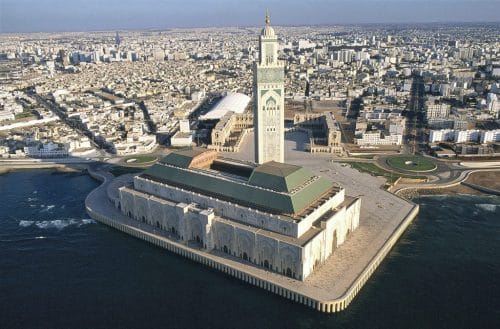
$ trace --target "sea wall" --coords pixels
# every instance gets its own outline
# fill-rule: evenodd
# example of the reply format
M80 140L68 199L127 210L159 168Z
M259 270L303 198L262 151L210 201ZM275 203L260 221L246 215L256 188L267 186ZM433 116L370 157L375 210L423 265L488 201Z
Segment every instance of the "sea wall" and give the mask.
M418 205L414 206L403 221L396 228L393 233L354 281L350 287L341 297L328 300L323 300L310 295L304 294L284 285L277 284L257 275L252 274L234 266L224 263L223 260L213 255L205 253L168 239L159 235L146 231L134 226L122 223L118 220L105 216L94 211L86 200L86 209L89 215L94 219L100 222L137 238L151 243L157 246L222 272L239 279L247 283L261 288L293 301L307 306L321 312L328 313L338 312L346 309L392 248L405 230L418 213Z

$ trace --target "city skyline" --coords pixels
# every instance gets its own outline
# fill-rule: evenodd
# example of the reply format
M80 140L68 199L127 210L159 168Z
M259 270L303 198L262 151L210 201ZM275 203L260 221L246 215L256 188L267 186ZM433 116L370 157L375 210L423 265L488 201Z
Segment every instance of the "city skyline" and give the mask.
M178 0L150 0L135 2L129 0L119 1L112 0L105 3L95 0L68 3L60 0L48 0L41 4L33 0L1 0L0 5L0 33L35 32L87 31L110 30L135 30L198 27L260 26L266 7L270 12L275 26L286 25L324 25L333 24L404 23L490 22L498 22L497 14L500 9L500 2L491 0L482 0L478 1L468 0L455 1L445 0L430 1L386 0L356 0L352 1L334 0L285 1L281 0L259 1L243 1L237 2L226 0L209 1L201 0L185 2Z
M2 255L0 290L0 327L124 327L239 328L354 327L441 327L444 321L453 328L488 327L495 321L500 252L496 247L500 208L500 23L458 23L459 17L477 19L477 12L499 12L468 1L468 16L441 13L451 2L436 0L434 17L426 14L423 2L354 1L359 21L371 17L406 19L405 23L325 24L335 5L325 0L240 2L238 8L228 1L192 2L145 0L133 5L127 0L98 4L96 0L72 4L59 0L46 0L41 7L32 0L0 0L0 26L34 28L35 33L0 33L0 193L0 220ZM451 17L455 22L422 24L411 20ZM73 28L79 32L40 32L42 27ZM197 28L167 28L167 24L204 26ZM343 313L336 317L316 316L312 312Z

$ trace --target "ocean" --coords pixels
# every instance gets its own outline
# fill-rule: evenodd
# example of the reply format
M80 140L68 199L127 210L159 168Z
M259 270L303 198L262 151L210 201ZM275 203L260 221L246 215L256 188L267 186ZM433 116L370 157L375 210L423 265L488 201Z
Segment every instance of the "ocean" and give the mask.
M427 196L413 200L421 205L420 214L347 310L338 314L322 314L267 292L97 223L89 218L84 209L84 199L99 183L84 174L39 170L13 172L0 176L0 328L500 328L500 196Z

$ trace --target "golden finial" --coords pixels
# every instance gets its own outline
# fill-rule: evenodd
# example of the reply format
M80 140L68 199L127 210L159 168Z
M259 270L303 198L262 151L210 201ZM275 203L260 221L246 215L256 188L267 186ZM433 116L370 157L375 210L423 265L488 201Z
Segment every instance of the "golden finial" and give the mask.
M265 23L266 25L270 25L270 18L268 9L266 9L266 14Z

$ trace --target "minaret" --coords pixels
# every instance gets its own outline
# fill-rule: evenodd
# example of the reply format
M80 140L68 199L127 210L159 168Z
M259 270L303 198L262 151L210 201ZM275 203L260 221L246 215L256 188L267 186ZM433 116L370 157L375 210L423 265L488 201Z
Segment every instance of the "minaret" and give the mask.
M255 162L260 164L270 161L284 162L284 64L278 60L278 41L273 29L270 25L270 17L266 11L265 27L262 30L259 40L259 59L254 66L254 84L253 88L254 98L254 126L255 148Z

